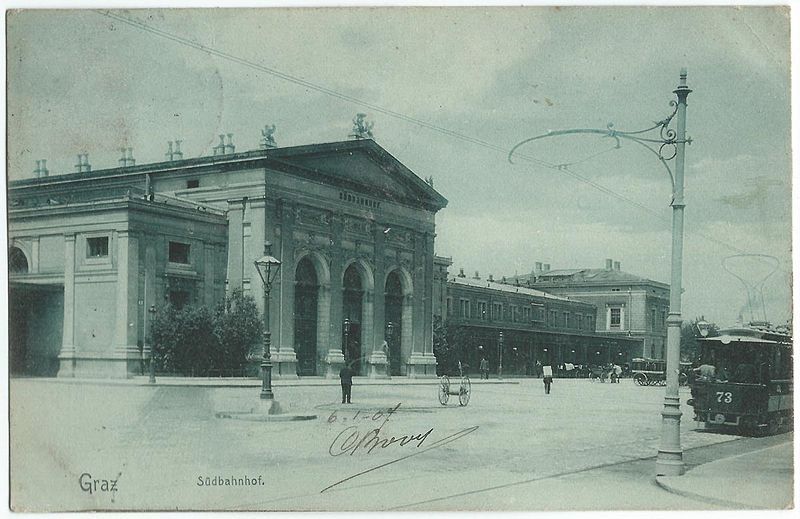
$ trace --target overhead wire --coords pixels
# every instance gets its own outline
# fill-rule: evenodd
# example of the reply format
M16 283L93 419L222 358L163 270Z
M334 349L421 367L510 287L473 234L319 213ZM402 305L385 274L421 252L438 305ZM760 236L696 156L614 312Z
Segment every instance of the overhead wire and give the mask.
M106 10L95 10L96 13L165 39L187 46L224 60L230 61L327 95L374 111L448 136L495 151L507 157L510 149L487 141L416 118L323 86L304 79L208 46L193 40L160 29L141 21ZM630 204L654 216L663 221L663 215L647 206L586 177L572 170L570 166L584 162L594 157L616 149L612 148L580 160L569 163L558 164L550 162L525 154L517 152L513 155L536 166L561 173L619 200ZM713 237L699 231L692 231L688 234L695 234L738 253L747 252L727 242Z

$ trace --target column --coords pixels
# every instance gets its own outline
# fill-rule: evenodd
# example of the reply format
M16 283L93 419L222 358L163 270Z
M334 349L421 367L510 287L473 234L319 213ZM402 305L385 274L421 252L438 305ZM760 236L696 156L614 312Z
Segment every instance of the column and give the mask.
M76 237L74 233L65 235L64 289L63 320L63 328L62 345L59 357L60 366L57 377L75 377L76 360L75 358L76 348L74 341L75 292L75 243Z
M277 316L277 341L272 342L278 349L272 360L278 369L272 373L279 377L297 377L297 361L294 349L294 289L295 273L294 266L295 246L294 235L295 205L281 199L279 218L280 226L280 238L272 247L272 255L276 256L282 263L277 282L277 290L273 289L271 305L271 315Z
M341 213L332 214L331 225L331 235L330 298L329 347L326 359L326 377L331 378L338 377L339 371L344 364L344 356L342 352L343 294L342 278L343 274L342 228L343 220Z
M369 377L374 378L388 377L386 354L383 349L383 343L386 339L385 334L386 329L385 306L385 282L386 276L385 253L385 235L382 230L389 226L382 224L373 225L374 262L373 283L374 287L373 308L373 318L372 339L373 347L368 359L369 369Z
M116 318L112 358L116 361L121 361L120 366L112 368L114 375L127 376L135 372L139 355L137 343L138 327L136 322L138 315L138 240L136 235L127 230L117 232L118 253L117 257Z
M436 359L430 351L432 347L425 345L428 340L432 341L432 326L430 322L425 322L432 320L432 310L430 304L432 293L432 248L432 237L427 233L417 233L414 237L414 255L412 265L412 272L414 289L413 294L412 318L413 334L412 350L407 362L407 375L412 378L423 376L435 376Z

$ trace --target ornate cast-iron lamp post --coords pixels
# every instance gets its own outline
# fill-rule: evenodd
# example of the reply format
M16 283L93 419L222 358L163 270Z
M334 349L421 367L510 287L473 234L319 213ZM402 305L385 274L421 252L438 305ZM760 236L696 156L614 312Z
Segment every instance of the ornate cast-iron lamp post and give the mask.
M387 372L387 376L391 377L391 354L393 346L393 342L394 330L395 326L393 322L389 321L386 327L387 349L386 355L387 357L387 362L386 366Z
M674 107L672 114L652 127L637 131L626 132L615 130L610 122L605 129L575 129L555 131L521 141L509 152L509 162L517 148L524 144L543 138L571 134L597 134L615 139L617 149L621 144L621 138L635 142L654 154L669 174L672 181L672 244L670 298L667 337L667 356L666 390L662 418L661 435L656 464L657 474L666 476L683 474L685 470L680 442L680 424L681 414L678 390L679 376L682 279L683 236L684 230L684 176L685 144L691 144L691 139L685 136L687 96L692 92L687 85L687 69L681 69L679 86L673 92L678 99L670 101L670 106ZM677 130L668 127L677 114ZM675 175L667 162L675 159ZM650 132L659 132L655 137L644 137Z
M270 317L269 309L270 305L270 295L271 287L277 275L281 265L281 262L270 254L271 243L266 241L265 245L264 256L254 262L255 267L262 281L264 289L264 323L265 329L263 335L263 356L261 364L262 378L262 386L260 395L261 399L268 400L274 399L274 396L271 385L271 375L272 367L270 350L271 346Z
M154 344L151 344L149 351L149 384L156 384L155 368L154 355ZM148 313L150 314L150 321L152 318L156 312L156 308L155 305L151 305L148 309ZM146 331L145 334L146 337Z
M504 332L500 330L498 341L498 354L499 358L498 373L498 378L502 380L503 360L504 338Z
M350 344L349 337L351 330L352 323L347 317L343 324L343 329L345 338L343 350L343 355L345 360L345 364L348 364L349 368L350 356Z

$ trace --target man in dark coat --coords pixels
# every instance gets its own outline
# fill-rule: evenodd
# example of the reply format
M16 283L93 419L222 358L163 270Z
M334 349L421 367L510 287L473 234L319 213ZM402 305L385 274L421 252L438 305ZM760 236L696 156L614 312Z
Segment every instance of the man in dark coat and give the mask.
M342 403L351 403L351 396L352 378L353 374L351 369L349 365L345 365L341 368L339 376L341 380L342 394Z

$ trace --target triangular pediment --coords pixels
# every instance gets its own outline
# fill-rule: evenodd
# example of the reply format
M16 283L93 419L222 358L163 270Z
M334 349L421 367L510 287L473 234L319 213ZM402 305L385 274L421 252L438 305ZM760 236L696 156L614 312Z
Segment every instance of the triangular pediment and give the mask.
M446 206L447 200L411 171L372 140L358 140L271 150L270 156L308 170L316 171L326 176L331 182L340 183L343 187L360 191L383 200L387 200L437 211Z

